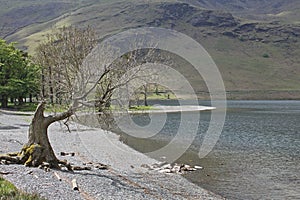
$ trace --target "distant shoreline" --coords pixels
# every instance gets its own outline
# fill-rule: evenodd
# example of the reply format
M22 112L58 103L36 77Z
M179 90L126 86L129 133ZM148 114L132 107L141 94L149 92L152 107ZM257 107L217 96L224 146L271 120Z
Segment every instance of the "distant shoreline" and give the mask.
M138 114L141 113L168 113L185 112L190 112L203 111L207 111L216 109L215 107L201 106L192 106L185 105L181 106L153 106L153 109L149 110L139 110L133 111L135 110L129 110L128 113Z

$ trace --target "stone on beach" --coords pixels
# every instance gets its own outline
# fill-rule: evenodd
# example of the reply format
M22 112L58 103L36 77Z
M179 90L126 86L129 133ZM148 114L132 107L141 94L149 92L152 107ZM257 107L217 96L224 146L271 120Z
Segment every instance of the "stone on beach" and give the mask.
M142 164L141 167L146 168L150 170L157 171L160 173L170 173L183 174L184 172L200 170L201 169L203 169L203 167L199 166L191 167L190 165L184 164L178 164L176 163L172 165L173 164L165 164L165 162L157 162L150 166L146 164Z

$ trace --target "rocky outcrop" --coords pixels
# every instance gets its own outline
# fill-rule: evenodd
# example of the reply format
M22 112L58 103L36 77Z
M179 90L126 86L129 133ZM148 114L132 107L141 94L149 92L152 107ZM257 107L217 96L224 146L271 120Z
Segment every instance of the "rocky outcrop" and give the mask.
M238 23L233 16L229 13L218 11L206 10L204 10L194 15L188 22L189 23L196 27L207 26L227 27L232 27L237 25Z
M198 9L186 3L163 3L157 7L161 10L162 10L163 13L162 18L164 20L179 20L184 18L185 17L198 11Z
M298 38L300 34L300 26L298 25L292 25L273 23L246 23L244 24L238 25L237 27L232 30L232 35L237 35L240 39L241 40L245 41L250 40L260 41L266 43L275 42L273 43L282 42L287 43L291 42L295 42L298 41ZM228 32L227 35L231 35Z
M275 43L281 42L286 43L298 41L298 38L300 34L300 25L289 25L274 21L274 22L264 22L243 23L232 15L231 13L215 10L203 10L185 3L160 3L155 6L157 17L147 24L150 26L160 27L161 26L171 28L177 27L179 23L187 23L197 29L201 28L206 30L202 34L207 33L208 36L211 32L208 30L213 30L215 36L222 35L232 38L237 38L242 41L254 41L266 43L274 42Z

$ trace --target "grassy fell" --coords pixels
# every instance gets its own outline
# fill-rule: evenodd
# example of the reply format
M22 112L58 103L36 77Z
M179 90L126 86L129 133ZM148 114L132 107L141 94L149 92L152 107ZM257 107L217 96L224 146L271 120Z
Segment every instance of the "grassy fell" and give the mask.
M276 31L275 36L264 31L244 31L238 36L270 40L269 42L262 42L262 40L242 40L237 37L236 38L224 36L222 32L232 32L236 27L194 27L187 22L192 13L185 18L173 21L164 16L163 12L156 0L151 2L132 0L128 1L116 0L110 1L106 0L100 1L84 0L79 2L67 12L57 17L52 17L50 21L45 19L38 23L34 23L20 29L8 37L8 40L19 41L21 46L26 46L31 54L34 53L34 49L47 33L51 32L51 27L59 27L72 24L83 27L89 25L95 28L100 38L103 38L130 28L144 26L155 19L161 22L160 27L170 28L170 23L174 24L174 29L188 35L204 46L219 68L225 84L226 90L231 91L253 91L255 90L262 91L266 90L283 91L299 90L300 81L299 79L300 69L297 64L300 62L299 53L299 40L296 42L288 41L282 42L271 42L277 39L285 38L287 36L280 38L283 33L267 22L259 24L262 28ZM177 69L184 74L195 88L196 92L206 91L207 89L203 80L200 80L193 70L184 63L179 63ZM290 3L285 3L279 8L283 11L273 13L274 17L273 20L284 19L284 23L288 21L295 24L294 18L287 19L290 15L296 18L294 13L298 10L298 3L295 3L292 10ZM248 19L236 18L242 25L252 23L260 23L259 19ZM274 95L274 99L281 99L285 97L278 93L278 98ZM4 1L13 8L13 1ZM41 0L40 4L45 4L48 0ZM26 6L26 3L20 3L19 7ZM33 3L33 1L27 1L28 5ZM263 7L269 11L270 7ZM300 92L296 98L300 99ZM175 45L180 45L180 41ZM167 2L176 2L170 0ZM279 2L283 0L275 0Z

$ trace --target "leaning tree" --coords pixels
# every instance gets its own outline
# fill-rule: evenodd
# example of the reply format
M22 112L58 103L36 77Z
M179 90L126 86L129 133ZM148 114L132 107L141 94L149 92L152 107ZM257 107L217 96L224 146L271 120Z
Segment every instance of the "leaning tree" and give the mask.
M90 27L83 29L72 27L64 27L48 35L47 40L39 45L36 52L36 63L41 66L41 94L42 100L37 107L31 122L29 129L28 141L23 147L19 153L3 155L0 156L0 160L5 160L11 163L22 164L35 167L40 166L46 163L52 168L59 168L63 165L72 171L72 167L64 161L60 161L56 156L53 150L48 137L48 127L53 123L58 121L67 120L80 108L97 106L99 108L107 106L114 90L119 87L124 85L131 77L125 82L112 81L121 75L120 74L126 70L126 66L125 59L121 58L116 62L108 66L100 66L102 61L98 60L99 66L90 66L89 63L83 63L86 58L97 44L97 39L94 31ZM65 106L68 108L63 112L50 115L46 115L45 110L47 104ZM97 99L89 96L95 90L97 90Z
M99 57L97 50L97 40L96 35L93 29L89 27L84 29L80 29L75 27L64 27L48 35L46 41L40 44L37 48L35 58L37 63L41 68L41 77L40 86L42 100L37 107L31 122L28 133L28 141L23 147L20 152L14 154L0 155L0 160L5 160L11 163L22 164L35 167L44 165L45 163L52 168L59 168L63 165L72 171L72 166L64 161L60 161L56 156L48 138L48 127L55 122L62 121L67 121L80 110L87 110L92 107L95 111L99 111L103 112L111 103L114 91L127 85L130 81L145 78L139 72L143 70L142 67L136 67L146 62L154 56L152 49L129 52L110 62L105 61L105 59L110 60L118 50L108 46L102 48ZM45 112L46 106L50 104L52 107L58 105L62 108L66 108L64 112L48 115ZM132 68L136 69L133 73L125 74ZM153 69L151 73L147 73L147 77L155 74ZM96 49L96 53L92 52Z

